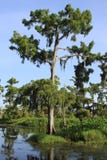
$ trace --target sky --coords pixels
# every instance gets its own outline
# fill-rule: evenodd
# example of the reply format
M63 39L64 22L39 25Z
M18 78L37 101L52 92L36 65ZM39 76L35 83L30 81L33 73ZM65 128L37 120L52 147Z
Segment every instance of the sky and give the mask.
M10 44L11 45L9 40L12 36L13 35L13 31L15 30L21 34L29 34L29 32L26 27L22 24L22 19L27 18L25 19L29 19L30 10L31 11L33 11L37 9L48 9L52 12L57 12L60 10L64 9L64 8L68 3L72 5L73 8L78 8L82 11L87 9L91 11L92 17L92 22L93 28L92 30L86 38L85 41L89 42L93 40L94 40L95 44L92 50L96 53L100 52L103 53L107 52L107 0L4 0L0 0L0 20L1 24L0 29L0 67L0 75L1 83L4 87L5 86L8 80L12 77L16 78L19 82L19 86L28 83L32 80L35 80L43 78L49 78L50 76L50 72L48 64L47 66L43 65L39 68L38 68L33 64L29 62L25 61L24 65L23 63L22 65L21 60L16 51L11 51L9 48ZM61 71L59 65L57 69L57 74L61 79L62 85L66 84L64 83L69 83L69 79L71 78L72 74L72 68L69 64L65 71ZM97 70L96 70L94 75L95 77L95 81L97 81L98 75Z

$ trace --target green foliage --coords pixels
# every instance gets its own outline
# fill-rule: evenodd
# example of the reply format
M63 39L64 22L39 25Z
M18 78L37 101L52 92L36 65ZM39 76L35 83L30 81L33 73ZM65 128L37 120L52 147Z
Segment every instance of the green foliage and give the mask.
M17 107L15 102L18 95L19 90L18 89L18 88L14 86L14 85L18 83L18 81L14 78L13 77L11 78L7 81L7 85L5 87L6 91L5 92L4 98L5 108L3 114L3 119L7 120L11 121L9 120L15 119L20 117L19 112L19 111L18 107Z
M12 119L16 119L19 118L18 112L18 108L14 106L10 106L8 104L5 108L2 118L5 120L7 120L9 123Z
M37 49L39 44L39 41L35 39L34 38L32 34L31 37L28 37L24 35L25 36L22 36L18 33L15 31L14 30L13 38L10 39L12 40L10 40L13 45L14 42L15 46L12 45L10 48L11 50L15 50L19 52L20 54L21 59L22 57L22 62L24 62L25 58L28 60L29 60L34 63L35 63L35 60L38 53ZM39 58L38 59L38 63L40 63Z
M103 55L102 56L100 60L100 63L99 68L101 69L102 73L100 74L101 78L101 83L103 87L107 85L107 62L106 64L107 60L107 53L106 53Z
M0 94L3 93L4 89L4 87L0 85Z
M100 118L92 118L84 119L81 121L78 119L77 118L67 119L67 123L66 128L65 126L62 130L62 135L67 138L69 138L73 141L77 142L78 141L84 141L82 142L87 141L85 142L90 141L92 143L96 143L91 140L96 139L94 140L98 142L99 143L106 143L107 133L107 119L105 119L98 117ZM98 137L97 135L98 132Z
M23 107L27 107L29 111L35 111L36 115L41 112L41 113L45 112L50 104L54 105L55 107L58 99L58 91L57 84L53 85L51 80L49 79L41 79L36 81L31 81L31 82L25 85L24 85L20 88L18 96L16 100L17 105L21 105ZM56 83L58 83L57 81Z
M11 78L6 82L11 86L13 86L13 85L18 83L20 81L18 81L13 77ZM7 86L8 88L8 85Z
M67 124L62 130L62 134L63 136L68 138L72 140L73 141L77 141L82 139L82 131L81 124L79 120L80 119L73 117L75 118L67 119L67 123L65 124Z
M75 114L75 116L82 120L83 118L87 118L91 117L91 114L89 110L83 109L82 110L78 110Z
M92 118L84 119L82 121L82 125L85 130L96 129L102 130L103 128L107 128L107 119L105 118L98 117L94 118L96 117Z
M51 67L53 64L54 59L56 59L57 54L56 50L59 50L58 46L60 42L62 39L70 37L71 40L75 41L76 39L76 35L79 34L86 36L90 31L92 29L91 20L91 14L89 10L84 11L82 12L77 8L78 9L73 9L70 4L69 4L65 6L64 10L62 10L57 13L50 13L49 10L45 9L41 9L33 11L31 11L29 20L23 19L23 24L29 29L34 27L35 31L39 33L41 38L41 36L46 38L46 42L45 44L47 48L51 47L49 48L51 49L45 49L41 47L40 48L40 43L42 40L35 39L33 35L29 37L25 36L27 35L22 36L14 30L13 36L10 40L11 44L13 45L9 48L12 50L16 50L19 54L22 60L23 63L25 59L26 59L30 61L38 66L42 63L48 63ZM54 48L52 47L55 46Z
M30 127L35 127L40 128L38 127L42 128L46 128L47 124L47 118L37 118L29 116L27 117L20 118L18 119L13 121L13 123L17 124L15 125L20 125Z
M71 118L66 118L66 126L63 125L63 121L62 118L55 118L55 124L57 131L56 135L59 135L67 139L71 142L76 142L76 143L80 141L83 143L96 144L102 144L107 143L107 119L105 118L98 117L94 118L86 118L82 119L82 121L74 116L69 117ZM56 138L55 140L54 137L49 137L46 135L45 135L48 121L47 118L42 118L44 117L38 118L32 116L28 116L30 117L25 117L8 121L3 121L6 123L11 123L11 125L18 125L20 126L32 128L32 127L36 129L36 133L40 132L39 133L39 134L31 138L32 143L33 142L40 143L46 143L50 144L51 142L54 143L60 143L60 141L57 136L55 136ZM2 120L1 123L3 123Z
M63 137L51 135L41 134L37 134L35 135L31 135L33 136L29 137L27 141L29 141L33 143L45 144L49 144L47 145L52 144L58 143L56 144L61 143L59 144L63 143L67 143L67 142Z
M102 135L102 132L98 130L92 129L93 130L83 131L83 138L86 143L96 144L103 143L106 141L106 137L103 133Z
M18 90L18 88L14 86L14 85L18 83L18 81L14 78L13 77L11 78L7 81L8 84L4 87L6 88L6 92L4 96L5 97L4 102L6 104L11 107L10 108L12 107L15 108L14 102L17 96Z

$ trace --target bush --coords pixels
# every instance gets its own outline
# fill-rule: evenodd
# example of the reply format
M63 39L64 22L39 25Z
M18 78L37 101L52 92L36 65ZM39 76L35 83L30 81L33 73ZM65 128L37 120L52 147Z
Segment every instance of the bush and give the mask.
M81 121L77 118L67 119L67 123L66 127L62 128L62 135L67 138L71 139L71 140L76 142L79 141L89 141L93 142L94 138L97 143L98 140L105 143L105 136L107 139L107 119L102 119L104 118L95 117L97 118L92 118L84 119Z
M42 118L28 117L24 117L13 121L16 125L20 125L30 127L35 127L42 128L46 127L47 123L47 119L46 118Z
M105 138L104 134L101 133L101 131L93 129L94 130L84 131L83 133L83 137L85 142L88 143L90 143L93 144L91 143L96 144L101 143L105 141L106 140L106 136Z
M82 128L81 123L79 119L74 117L75 118L69 119L67 119L67 124L62 130L62 135L67 138L72 139L70 140L75 141L82 140Z
M91 116L90 111L85 109L81 109L83 110L79 110L76 114L76 117L80 118L78 119L89 118Z
M107 119L105 118L97 117L95 118L96 117L92 118L84 119L82 121L82 125L85 130L95 129L102 130L105 128L106 130L107 128Z

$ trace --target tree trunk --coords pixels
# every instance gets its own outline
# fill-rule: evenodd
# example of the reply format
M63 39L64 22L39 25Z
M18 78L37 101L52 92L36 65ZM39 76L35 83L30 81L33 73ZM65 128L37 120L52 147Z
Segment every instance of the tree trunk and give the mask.
M51 65L51 79L53 83L54 86L55 83L55 72L56 60L56 54L54 54L53 61Z
M57 55L58 43L59 43L58 36L57 34L54 47L53 56L51 67L51 79L54 86L55 84L55 70L56 64L57 58L56 60ZM48 134L55 134L54 118L54 106L50 105L48 108Z
M48 108L48 126L47 133L50 134L55 134L54 120L54 107L50 106Z
M51 105L48 107L48 131L47 132L48 134L55 134L55 127L54 127L54 106ZM51 80L52 80L53 85L55 85L55 64L56 64L56 58L54 58L52 65L51 65ZM54 56L55 57L55 56Z

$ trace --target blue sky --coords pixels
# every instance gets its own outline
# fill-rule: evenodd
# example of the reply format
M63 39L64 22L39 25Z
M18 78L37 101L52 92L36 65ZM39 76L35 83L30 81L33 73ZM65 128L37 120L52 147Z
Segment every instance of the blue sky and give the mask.
M105 0L5 0L1 0L0 3L0 20L1 24L0 29L0 40L1 38L0 45L0 74L1 84L6 86L6 82L12 77L14 77L19 81L19 85L22 85L26 83L30 82L30 80L34 80L42 78L48 78L50 77L50 73L49 68L46 64L46 66L43 65L39 68L35 68L37 67L29 62L25 62L24 64L21 64L21 60L17 53L15 51L11 51L9 48L10 44L9 40L12 36L13 35L13 31L15 30L22 34L29 34L29 32L26 27L23 26L22 21L23 18L29 18L29 14L31 10L41 9L45 8L50 9L51 12L56 12L63 9L64 8L66 4L70 3L71 4L73 8L80 8L80 10L84 10L88 9L91 11L92 15L92 21L93 29L84 41L90 42L90 41L94 40L95 44L93 50L93 51L97 53L98 52L105 53L107 50L107 1ZM65 72L61 72L59 66L57 69L57 75L61 78L62 84L67 83L69 83L68 82L72 75L70 63L66 68ZM98 75L97 69L95 72L95 81L97 81Z

